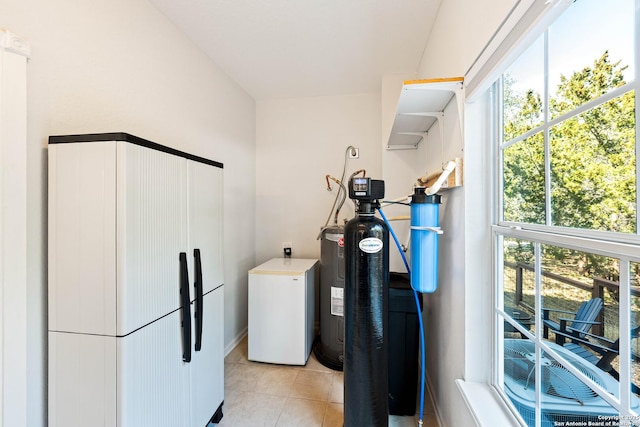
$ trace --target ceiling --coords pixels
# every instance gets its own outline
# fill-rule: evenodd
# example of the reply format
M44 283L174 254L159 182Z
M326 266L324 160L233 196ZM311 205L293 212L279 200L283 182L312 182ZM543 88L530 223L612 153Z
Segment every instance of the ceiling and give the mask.
M417 72L427 39L442 0L160 0L149 0L183 31L229 75L255 99L290 98L379 92L383 75Z

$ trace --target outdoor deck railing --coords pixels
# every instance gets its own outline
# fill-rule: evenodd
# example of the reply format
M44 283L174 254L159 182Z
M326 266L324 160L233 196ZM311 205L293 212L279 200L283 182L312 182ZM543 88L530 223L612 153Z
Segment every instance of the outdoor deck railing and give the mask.
M542 276L553 280L585 291L590 292L592 298L598 297L605 301L605 289L617 294L619 287L619 283L608 279L594 277L591 284L589 284L554 273L542 270ZM514 304L524 306L528 308L533 312L534 308L528 304L523 299L524 270L535 272L534 266L527 264L518 262L518 263L505 262L504 265L515 270L515 283ZM605 332L604 328L607 309L601 311L597 319L599 324L593 326L592 332L597 335L604 336ZM635 297L640 296L640 291L632 287L631 295ZM617 318L614 323L617 325Z
M620 283L602 278L592 278L591 283L587 283L546 271L542 271L542 279L544 286L542 291L545 303L549 304L549 308L575 311L582 302L591 297L600 297L604 302L604 307L598 319L599 324L593 326L591 332L596 335L602 336L614 341L619 338L619 306L616 301ZM535 311L534 303L535 283L532 273L536 270L530 264L505 262L504 285L505 298L513 299L512 303L516 306L529 311L532 315ZM632 383L640 386L640 364L638 356L640 352L640 339L632 339L631 350L633 356L631 369ZM640 287L632 286L630 291L632 299L631 327L640 325L640 311L637 307L640 303ZM507 268L512 270L507 273Z

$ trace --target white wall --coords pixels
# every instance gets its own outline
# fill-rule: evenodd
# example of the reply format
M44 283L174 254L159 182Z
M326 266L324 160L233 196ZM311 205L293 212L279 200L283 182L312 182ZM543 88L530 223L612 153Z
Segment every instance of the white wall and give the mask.
M282 241L293 241L294 257L319 257L319 244L315 239L329 212L335 194L325 191L324 176L328 172L335 176L341 173L344 151L348 145L360 146L362 156L360 161L351 161L347 168L348 172L365 166L369 175L384 178L388 197L399 197L412 191L412 184L417 177L440 167L442 160L439 137L435 131L416 150L386 151L386 142L391 126L389 118L395 112L402 79L463 76L516 1L512 0L487 0L480 2L457 0L443 0L435 26L416 75L384 76L380 95L369 95L261 101L257 104L256 262L260 263L280 254ZM466 378L473 380L486 379L485 372L474 372L475 366L490 357L491 336L476 333L479 327L491 330L491 318L467 315L467 306L490 303L492 284L475 278L486 277L487 263L482 274L474 275L474 268L480 268L489 254L482 233L475 233L478 224L487 224L487 160L474 144L472 134L464 138L454 102L446 109L445 136L454 142L446 147L444 156L447 161L463 154L467 179L465 187L446 192L441 210L441 225L446 233L441 239L440 262L440 288L435 294L425 296L426 307L424 314L427 331L428 376L435 397L442 426L468 426L475 424L455 383L455 379ZM408 234L406 224L394 223L394 228L404 243ZM397 207L384 209L388 216L406 214L406 208ZM403 271L403 267L393 248L392 271Z
M25 284L27 280L27 157L26 143L27 139L27 67L28 45L23 43L12 43L14 36L2 31L0 35L0 252L0 340L0 402L4 425L26 425L28 353L27 342L28 331L27 312L27 290ZM23 48L16 53L12 48L20 44Z
M442 191L442 204L440 208L440 225L445 233L439 237L439 286L435 293L424 295L425 309L423 315L427 348L427 369L430 387L435 397L440 416L446 426L465 425L472 425L472 420L464 409L464 401L456 390L453 380L464 377L465 347L465 335L467 331L465 327L465 265L467 261L464 250L466 235L469 231L464 220L467 209L465 193L477 177L467 174L466 161L474 162L467 153L463 153L462 138L462 130L457 102L451 102L445 110L444 127L444 161L451 160L457 157L464 157L464 174L465 182L463 187ZM440 135L432 131L426 139L429 170L437 170L441 163ZM478 205L468 209L480 209Z
M4 0L0 24L30 40L32 49L29 65L28 156L28 328L29 332L28 427L46 425L46 140L52 134L122 131L225 163L226 272L225 340L229 345L246 326L246 271L256 264L281 254L281 241L293 241L294 257L319 257L318 231L327 219L335 194L325 191L324 174L341 175L345 149L349 144L360 148L361 159L348 161L347 173L365 167L369 176L384 178L393 197L410 175L426 173L430 154L424 144L418 154L385 152L381 144L381 111L389 107L379 94L262 101L256 104L145 0L84 1ZM463 260L469 265L468 238L459 236L462 229L468 231L476 206L469 208L470 192L479 189L467 179L467 185L448 198L440 213L447 236L442 241L440 292L428 297L425 317L431 330L430 345L439 351L430 353L429 373L444 426L470 425L468 417L453 380L473 374L463 360L468 353L465 315L454 315L453 306L460 308L473 283L459 263ZM415 78L463 76L516 0L444 0ZM465 146L467 178L472 170L483 172L482 162ZM352 204L347 200L342 218L352 215ZM467 134L465 145L474 140Z
M337 186L332 182L333 191L328 193L324 175L329 174L339 179L342 174L346 148L351 145L360 149L360 158L348 160L345 179L358 169L366 169L367 176L379 179L381 175L380 134L380 97L376 94L355 95L258 101L257 105L256 224L256 262L260 263L282 255L282 242L292 242L294 258L320 258L320 243L317 239L320 229L326 222L336 196ZM347 197L338 221L353 218L353 205Z
M456 390L454 379L464 378L465 355L465 312L465 238L467 230L465 223L465 188L475 183L475 175L470 176L465 173L467 181L463 187L441 190L440 225L444 233L439 236L439 269L438 288L434 293L422 295L425 306L423 313L425 329L428 383L435 401L442 426L455 425L474 425L460 394ZM463 148L462 98L453 97L445 108L441 133L437 122L432 126L424 140L419 143L417 149L395 150L386 151L386 142L391 128L385 125L390 113L395 113L395 109L389 112L386 107L396 102L403 82L395 77L387 77L383 82L383 163L385 179L402 195L411 193L417 177L439 170L448 161L460 157L468 157ZM406 244L410 232L408 220L391 224L402 243ZM397 206L384 209L396 215L409 215L409 208ZM397 261L391 263L391 271L404 271L405 267ZM398 252L394 248L391 252L394 256Z
M491 282L491 247L488 228L491 201L488 197L491 192L487 154L477 144L477 135L467 135L448 149L455 151L464 150L465 185L446 194L441 210L441 225L446 232L441 240L439 290L425 298L426 308L424 315L427 330L428 356L427 367L429 380L443 426L473 425L474 421L454 380L488 381L490 371L486 370L491 356L491 316L482 311L482 307L490 308L493 286ZM435 25L428 42L417 74L419 78L451 77L464 76L467 71L516 2L515 0L488 0L480 2L470 2L462 0L443 0ZM439 158L439 145L430 143L427 155L430 159Z
M457 77L465 74L511 10L520 0L483 0L479 1L457 0L442 0L438 14L428 40L418 71L418 78Z
M380 147L382 158L382 172L387 194L386 200L394 200L412 194L414 185L418 178L432 171L427 171L427 145L423 140L416 149L388 150L387 146L404 80L416 79L415 74L383 76L382 82L381 97L382 101L381 110L381 140ZM397 221L390 221L393 229L398 239L403 246L408 247L410 231L409 221L401 220ZM390 272L406 272L406 267L394 243L390 251ZM401 205L388 205L383 208L386 218L410 215L409 207ZM406 258L410 258L410 253L406 252Z
M122 131L224 163L225 219L225 342L230 343L246 326L246 272L255 262L255 102L145 0L81 1L9 0L2 3L0 25L26 38L31 44L31 58L28 65L28 144L27 152L28 226L28 275L27 280L28 332L27 426L46 426L46 328L46 224L47 136L57 134Z

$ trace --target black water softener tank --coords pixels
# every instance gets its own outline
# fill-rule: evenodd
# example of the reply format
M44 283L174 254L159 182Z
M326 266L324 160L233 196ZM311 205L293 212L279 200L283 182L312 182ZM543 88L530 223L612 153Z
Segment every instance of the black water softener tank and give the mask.
M344 292L345 270L344 247L344 226L335 225L324 229L321 234L320 288L319 314L320 326L320 334L314 347L314 353L320 363L327 367L339 371L343 371L344 345Z
M344 427L388 427L388 323L389 263L389 232L386 224L375 216L375 209L379 206L378 200L384 198L384 181L374 180L367 178L353 178L349 183L349 196L356 201L356 217L345 225L345 347L344 370Z

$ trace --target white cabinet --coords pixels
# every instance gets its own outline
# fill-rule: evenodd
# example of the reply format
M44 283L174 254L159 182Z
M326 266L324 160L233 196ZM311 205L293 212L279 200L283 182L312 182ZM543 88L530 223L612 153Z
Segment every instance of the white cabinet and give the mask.
M254 361L295 365L305 365L311 350L314 334L314 291L318 276L317 259L308 259L275 258L250 270L248 276L248 359Z
M202 345L199 355L193 358L194 369L190 369L191 381L191 402L192 426L205 426L207 422L202 422L212 418L213 413L224 400L224 385L223 380L224 376L223 349L222 345L224 340L223 329L215 326L223 324L224 309L223 300L222 287L204 295L204 321ZM218 342L220 345L211 345Z
M222 238L222 164L177 151L127 134L117 133L50 137L49 150L49 426L206 426L212 416L220 417L223 398L223 307Z

